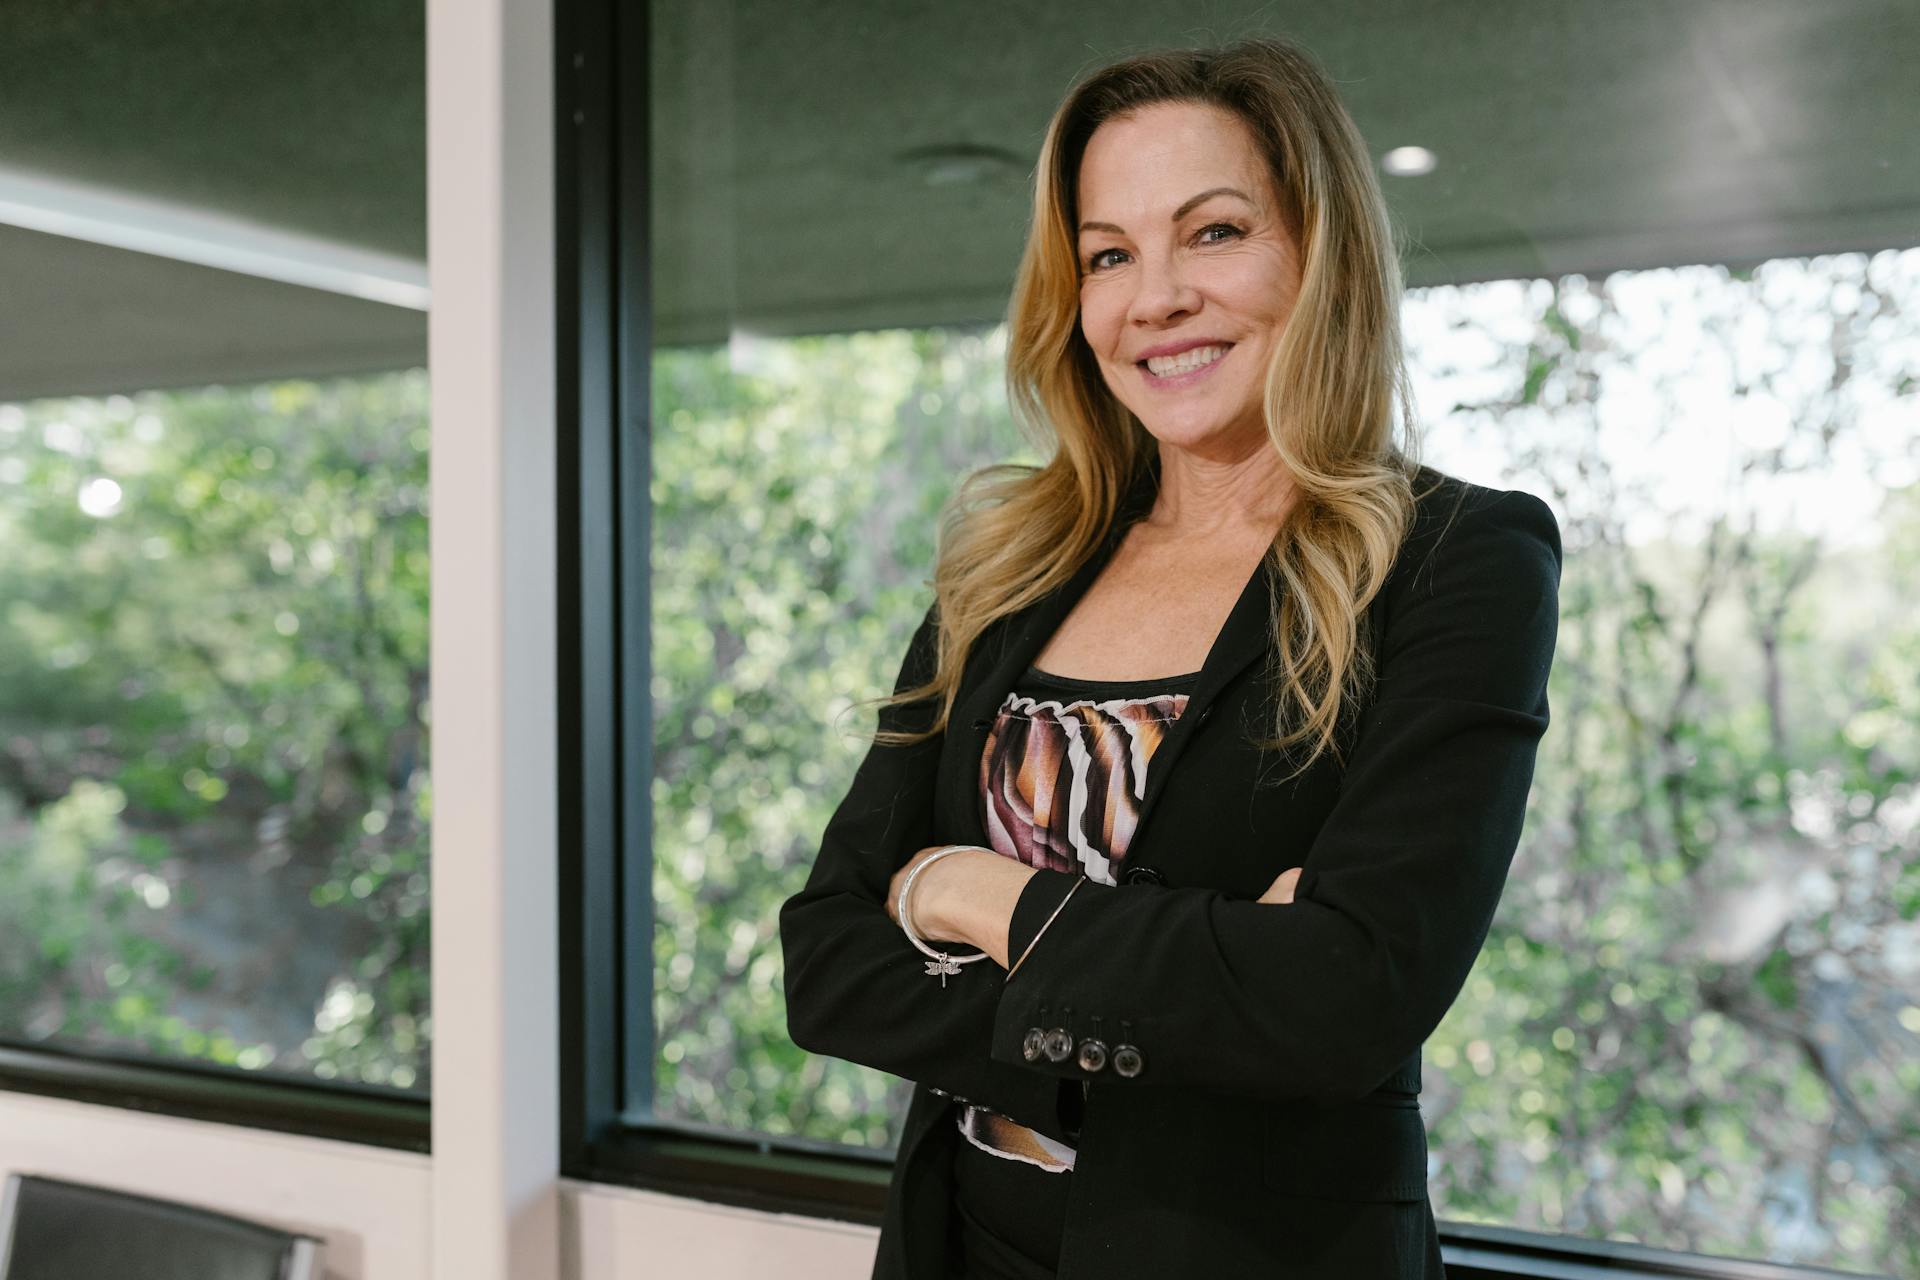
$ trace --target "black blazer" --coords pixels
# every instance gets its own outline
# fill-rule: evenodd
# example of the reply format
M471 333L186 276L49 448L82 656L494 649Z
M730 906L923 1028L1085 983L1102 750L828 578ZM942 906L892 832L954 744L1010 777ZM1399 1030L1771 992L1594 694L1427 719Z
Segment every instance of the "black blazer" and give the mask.
M1430 486L1384 588L1367 607L1380 682L1343 729L1344 766L1326 754L1294 781L1273 785L1298 762L1254 750L1241 731L1272 732L1264 670L1273 584L1263 566L1253 574L1209 652L1187 705L1154 754L1122 886L1083 885L1011 979L990 960L967 966L942 989L882 904L892 873L918 848L945 842L985 845L979 774L988 723L1007 693L1106 564L1127 525L1151 505L1158 463L1133 485L1102 545L1059 591L987 629L969 656L949 729L917 747L872 747L826 828L807 885L780 908L789 1031L797 1045L917 1081L899 1143L873 1274L876 1280L947 1280L955 1100L974 1100L1078 1147L1058 1274L1065 1280L1261 1275L1336 1280L1438 1280L1444 1273L1427 1189L1427 1139L1418 1101L1421 1046L1456 998L1485 939L1520 835L1538 744L1550 721L1546 687L1557 634L1561 542L1551 509L1526 491L1488 489L1423 468L1415 491ZM1020 955L1077 875L1041 869L1022 891L1011 921L1011 955ZM895 690L931 676L937 620L931 607L908 646ZM1139 1074L1081 1068L1078 1047L1093 1038L1138 1049ZM1291 905L1253 901L1290 865L1304 867ZM930 699L883 712L886 726L925 728L935 709ZM1059 1061L1027 1051L1063 1027L1076 1050Z

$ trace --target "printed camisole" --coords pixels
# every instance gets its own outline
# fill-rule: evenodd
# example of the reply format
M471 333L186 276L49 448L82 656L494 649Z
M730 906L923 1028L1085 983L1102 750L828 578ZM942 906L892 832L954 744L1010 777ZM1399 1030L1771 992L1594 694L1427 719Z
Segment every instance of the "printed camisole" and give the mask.
M1030 666L999 707L981 756L980 779L983 825L993 850L1027 865L1083 875L1105 886L1118 883L1144 798L1148 765L1171 725L1183 713L1200 672L1143 680L1103 681L1061 677ZM957 1111L957 1122L969 1142L1006 1160L1023 1159L986 1146L974 1135L984 1109L968 1103ZM1074 1148L1037 1134L1052 1159L1046 1167L1053 1171L1071 1170Z

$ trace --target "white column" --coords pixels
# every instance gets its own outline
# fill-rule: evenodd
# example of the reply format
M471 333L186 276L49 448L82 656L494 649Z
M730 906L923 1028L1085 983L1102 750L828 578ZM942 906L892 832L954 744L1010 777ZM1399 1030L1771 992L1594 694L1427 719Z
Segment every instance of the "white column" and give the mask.
M559 1273L555 703L554 322L552 20L550 0L427 0L427 90L431 396L433 1071L433 1280L550 1280Z

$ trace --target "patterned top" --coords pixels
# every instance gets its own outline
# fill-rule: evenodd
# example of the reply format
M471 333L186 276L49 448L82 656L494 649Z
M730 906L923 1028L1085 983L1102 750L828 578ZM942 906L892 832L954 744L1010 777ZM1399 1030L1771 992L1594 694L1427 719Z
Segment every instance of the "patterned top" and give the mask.
M1144 680L1104 681L1060 677L1030 666L1000 707L985 742L980 771L984 827L993 850L1029 866L1083 874L1102 885L1115 885L1138 821L1150 758L1185 708L1199 672ZM956 1113L960 1131L975 1145L1007 1160L1023 1159L985 1145L974 1136L983 1109L969 1103ZM1072 1169L1074 1148L1036 1134L1055 1161L1044 1166L1057 1171Z
M1148 762L1172 723L1184 710L1197 673L1151 680L1097 681L1062 678L1029 667L1021 684L1007 695L989 732L980 767L984 827L994 850L1029 866L1084 874L1099 883L1113 885L1130 843L1144 795Z

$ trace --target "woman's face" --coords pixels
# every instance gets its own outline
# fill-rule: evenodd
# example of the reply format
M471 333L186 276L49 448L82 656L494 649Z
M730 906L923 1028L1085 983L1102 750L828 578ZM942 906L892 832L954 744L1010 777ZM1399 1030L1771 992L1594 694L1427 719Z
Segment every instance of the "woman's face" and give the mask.
M1270 173L1244 123L1225 109L1194 103L1160 103L1099 125L1086 145L1077 183L1081 329L1113 394L1163 443L1233 460L1266 438L1261 396L1266 367L1292 310L1300 285L1299 252L1283 221ZM1166 357L1146 358L1165 349L1177 354Z

